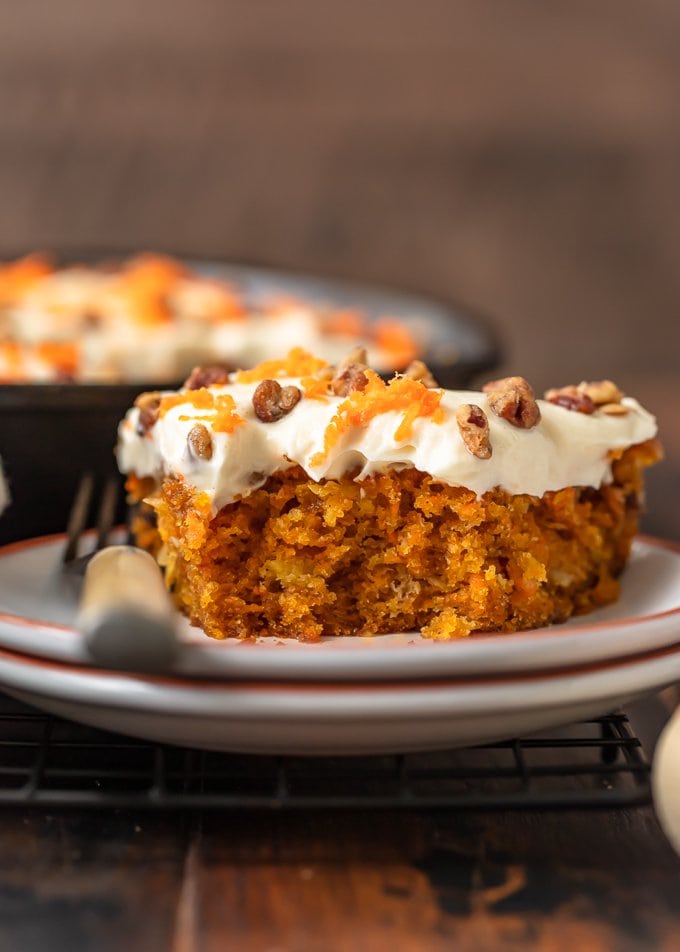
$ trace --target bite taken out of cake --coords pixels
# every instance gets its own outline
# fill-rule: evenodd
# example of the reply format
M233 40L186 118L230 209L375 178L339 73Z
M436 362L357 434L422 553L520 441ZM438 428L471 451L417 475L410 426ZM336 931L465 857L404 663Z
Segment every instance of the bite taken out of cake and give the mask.
M314 642L321 637L419 630L428 638L449 639L479 631L509 632L561 621L615 600L643 502L643 469L661 458L654 417L607 380L550 391L538 401L524 377L511 377L489 383L480 391L442 391L419 361L387 382L366 366L364 353L357 351L335 367L297 348L287 356L235 374L198 368L178 391L141 394L120 425L117 457L137 513L133 522L137 543L156 555L179 607L212 638L272 635Z

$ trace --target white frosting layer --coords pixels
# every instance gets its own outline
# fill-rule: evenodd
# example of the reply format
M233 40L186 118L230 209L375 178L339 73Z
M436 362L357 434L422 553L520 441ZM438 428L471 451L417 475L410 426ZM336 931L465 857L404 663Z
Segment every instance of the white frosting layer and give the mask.
M588 416L539 400L542 417L538 425L530 430L516 428L490 411L485 393L444 391L441 404L446 414L442 424L425 417L415 420L410 438L397 440L394 435L402 419L401 412L392 411L376 416L365 427L346 430L321 463L312 464L313 456L323 450L325 430L344 398L329 396L326 401L303 398L289 414L275 423L262 423L254 414L252 398L257 383L213 387L215 393L229 393L236 402L237 413L247 421L229 434L212 432L213 452L211 460L196 460L189 451L186 437L198 419L210 429L210 411L196 410L189 402L171 408L144 437L137 432L139 411L132 407L119 427L118 461L121 471L160 479L169 474L182 476L188 484L209 495L215 510L264 483L268 476L298 463L312 479L337 478L348 471L359 469L358 479L396 467L412 466L452 486L464 486L480 495L498 486L511 494L541 495L573 485L598 487L611 479L610 451L622 449L655 436L656 420L632 398L622 400L629 413L610 417L600 411ZM464 445L455 418L456 407L464 403L476 403L488 414L492 457L483 461L471 455ZM298 379L286 379L280 384L300 384Z

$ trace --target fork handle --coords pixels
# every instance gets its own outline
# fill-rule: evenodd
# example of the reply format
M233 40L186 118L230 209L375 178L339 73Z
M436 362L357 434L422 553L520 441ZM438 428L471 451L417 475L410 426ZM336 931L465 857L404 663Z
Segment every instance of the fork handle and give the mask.
M133 671L162 673L172 666L178 651L174 611L157 564L148 553L131 546L115 545L101 550L89 562L85 576L78 617L78 626L94 661L104 667Z

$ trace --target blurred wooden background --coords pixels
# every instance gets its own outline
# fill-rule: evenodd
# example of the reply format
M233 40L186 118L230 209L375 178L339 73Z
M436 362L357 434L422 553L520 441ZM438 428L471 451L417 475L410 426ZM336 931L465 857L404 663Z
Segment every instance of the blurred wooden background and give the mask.
M678 362L680 343L680 6L673 0L553 0L444 0L320 3L309 0L184 0L95 4L82 0L23 0L0 8L0 255L30 248L154 248L282 265L389 282L468 302L493 317L506 345L507 367L526 374L538 387L609 375L648 404L660 418L670 461L651 478L649 529L680 538L680 440Z

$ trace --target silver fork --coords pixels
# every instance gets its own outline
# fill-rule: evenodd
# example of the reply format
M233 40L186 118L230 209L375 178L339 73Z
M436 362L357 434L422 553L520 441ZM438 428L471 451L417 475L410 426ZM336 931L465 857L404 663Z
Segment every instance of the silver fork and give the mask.
M175 622L176 614L172 606L159 569L151 555L133 546L111 543L111 537L119 490L117 478L111 477L106 481L97 510L95 547L85 555L79 555L96 483L89 472L81 479L68 520L67 538L62 557L64 572L80 585L78 625L92 659L101 667L149 673L163 673L172 668L179 649Z
M79 482L69 515L66 532L66 544L62 553L62 562L66 570L74 575L83 574L94 553L104 548L108 544L115 517L119 488L117 476L109 476L104 485L96 516L96 538L95 549L87 554L78 556L92 504L95 486L94 474L88 472L83 475Z

